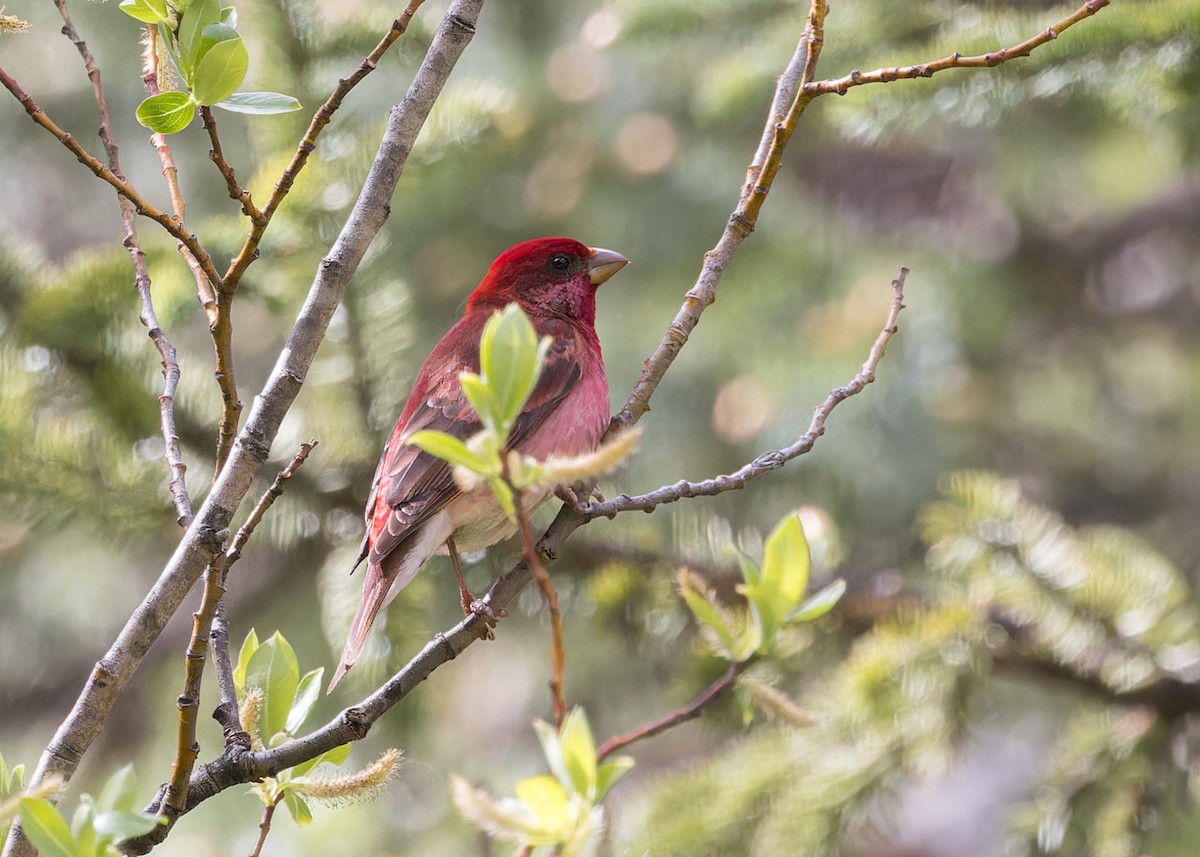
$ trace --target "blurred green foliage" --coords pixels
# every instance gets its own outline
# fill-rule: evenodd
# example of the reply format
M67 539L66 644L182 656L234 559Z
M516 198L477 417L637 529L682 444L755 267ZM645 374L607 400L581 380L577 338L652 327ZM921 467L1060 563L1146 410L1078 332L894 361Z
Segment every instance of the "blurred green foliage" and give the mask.
M733 261L713 306L656 394L637 455L601 489L632 492L726 471L799 435L816 403L858 369L886 313L889 279L908 264L908 306L875 385L838 409L813 453L741 491L588 526L552 568L567 624L567 699L586 707L597 737L624 731L682 704L721 672L673 587L673 571L685 564L731 598L730 543L759 556L765 528L802 505L819 586L838 562L851 594L758 678L799 701L815 725L755 724L744 734L735 699L636 750L638 765L608 801L613 851L668 853L1188 854L1198 832L1191 720L1119 700L1168 680L1195 687L1195 574L1200 561L1200 337L1200 183L1200 7L1192 0L1117 1L1023 61L822 97L805 116L757 230ZM476 35L414 151L383 232L365 260L273 451L281 466L309 436L322 445L274 508L229 583L233 632L279 626L305 664L331 663L358 595L349 574L374 461L422 360L497 252L535 234L567 234L620 251L635 263L601 292L598 324L617 408L732 210L777 74L792 53L808 6L776 0L536 0L486 6ZM7 99L0 109L0 621L11 645L0 646L0 743L9 762L33 762L94 663L176 543L158 425L159 361L140 324L113 196ZM322 813L301 834L282 821L267 842L280 853L468 853L474 840L450 807L448 770L505 792L543 765L527 723L548 708L545 622L538 593L525 592L494 643L473 648L379 723L354 759L400 745L409 761L379 803ZM443 4L429 0L408 33L343 106L269 231L234 305L235 354L242 399L255 395L373 156L387 109L401 97ZM315 107L372 47L400 9L373 3L275 0L238 9L251 61L246 87L294 93L308 110L279 117L218 117L226 155L261 203ZM842 0L828 17L822 76L996 48L1032 35L1075 7L1041 0ZM159 315L183 366L176 410L193 501L205 495L219 406L205 321L171 239L140 223ZM173 714L188 623L182 612L155 648L80 777L86 791L131 759L149 784L166 778L174 739ZM98 152L91 88L50 4L17 4L32 29L2 38L3 64L57 121ZM72 15L102 68L127 174L154 199L165 202L158 162L133 114L143 97L134 23L111 4L72 3ZM457 618L449 565L437 560L394 604L342 697L317 701L312 722L332 716ZM171 138L193 228L220 265L239 249L245 229L195 126ZM249 852L258 818L254 803L230 793L179 824L161 854ZM476 589L517 555L510 545L467 568ZM216 725L201 723L202 756L221 747ZM1016 482L945 473L984 467Z

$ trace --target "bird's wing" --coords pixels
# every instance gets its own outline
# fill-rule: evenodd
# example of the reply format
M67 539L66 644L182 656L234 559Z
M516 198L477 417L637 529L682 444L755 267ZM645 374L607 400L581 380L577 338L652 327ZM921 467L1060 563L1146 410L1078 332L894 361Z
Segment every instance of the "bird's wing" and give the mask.
M435 366L426 366L421 373L428 381L417 386L424 394L421 401L410 405L407 421L397 425L384 456L372 494L373 503L369 507L369 565L392 566L386 559L414 534L416 528L461 493L447 462L403 442L403 438L419 430L439 430L465 441L482 429L480 420L463 393L458 378L461 370L478 371L478 341L475 337L468 348ZM538 430L572 390L581 377L574 327L564 322L538 325L554 338L538 380L509 437L509 448L519 448ZM438 356L436 349L430 360Z

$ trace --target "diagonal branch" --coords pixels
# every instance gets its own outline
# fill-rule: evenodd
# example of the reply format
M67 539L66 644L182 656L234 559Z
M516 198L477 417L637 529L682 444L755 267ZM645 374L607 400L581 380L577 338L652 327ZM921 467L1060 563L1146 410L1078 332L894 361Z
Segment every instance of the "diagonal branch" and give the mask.
M859 393L875 380L875 372L889 342L898 330L898 319L903 306L903 287L908 271L902 267L892 283L893 297L887 318L860 370L849 383L833 390L815 411L807 431L789 446L764 452L733 473L719 476L699 482L680 481L638 496L620 495L607 501L580 504L579 510L589 518L614 516L618 513L635 509L648 512L662 504L673 502L686 497L709 496L743 488L748 482L782 466L792 459L809 452L824 433L826 421L834 409L843 401Z
M611 755L638 741L655 736L699 716L707 706L736 685L738 679L745 670L754 663L753 658L731 663L723 675L716 679L686 705L656 720L621 735L612 737L597 749L597 763Z
M461 54L471 40L483 0L455 0L450 5L404 99L390 114L378 155L338 239L323 260L283 350L236 441L227 464L154 586L134 611L107 653L98 661L75 704L42 755L29 784L37 785L55 774L68 781L101 730L112 707L167 622L220 549L231 520L266 457L284 417L297 396L333 314L368 247L385 222L393 192L419 132ZM29 841L14 826L4 853L5 857L30 857L33 852Z
M254 204L249 190L241 185L232 166L225 157L217 129L216 120L211 108L207 106L201 106L200 109L203 125L210 139L211 147L209 156L226 182L227 191L231 199L241 204L243 214L253 221L262 220L262 213Z
M85 166L98 177L108 183L122 196L130 201L137 213L158 223L170 234L185 245L196 257L207 276L213 283L221 283L221 278L214 267L212 260L194 236L181 224L146 200L133 186L90 153L71 135L54 122L22 88L16 80L0 67L0 82L21 104L31 119L57 139Z
M1110 0L1088 0L1070 15L1035 35L1013 46L984 54L973 56L962 56L957 51L939 60L901 67L886 67L867 72L853 71L843 77L811 82L804 85L804 92L811 97L833 93L843 95L850 89L857 86L874 83L886 83L896 80L929 77L938 72L954 68L992 68L1015 58L1028 57L1033 50L1053 40L1066 29L1095 14L1102 8L1110 4Z

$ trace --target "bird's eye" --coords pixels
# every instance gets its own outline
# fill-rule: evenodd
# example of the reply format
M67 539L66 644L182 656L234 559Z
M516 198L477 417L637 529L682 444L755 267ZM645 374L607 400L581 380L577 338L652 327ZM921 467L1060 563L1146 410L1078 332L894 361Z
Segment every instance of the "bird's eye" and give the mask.
M566 271L570 264L570 258L565 254L560 253L553 256L550 261L550 264L552 268L558 271Z

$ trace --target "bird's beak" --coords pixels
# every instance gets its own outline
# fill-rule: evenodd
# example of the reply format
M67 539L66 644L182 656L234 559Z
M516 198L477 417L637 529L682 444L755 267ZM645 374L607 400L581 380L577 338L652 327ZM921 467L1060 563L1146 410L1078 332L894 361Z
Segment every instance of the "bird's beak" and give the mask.
M615 251L599 248L593 248L588 259L588 270L591 283L597 286L606 281L629 263L628 259Z

